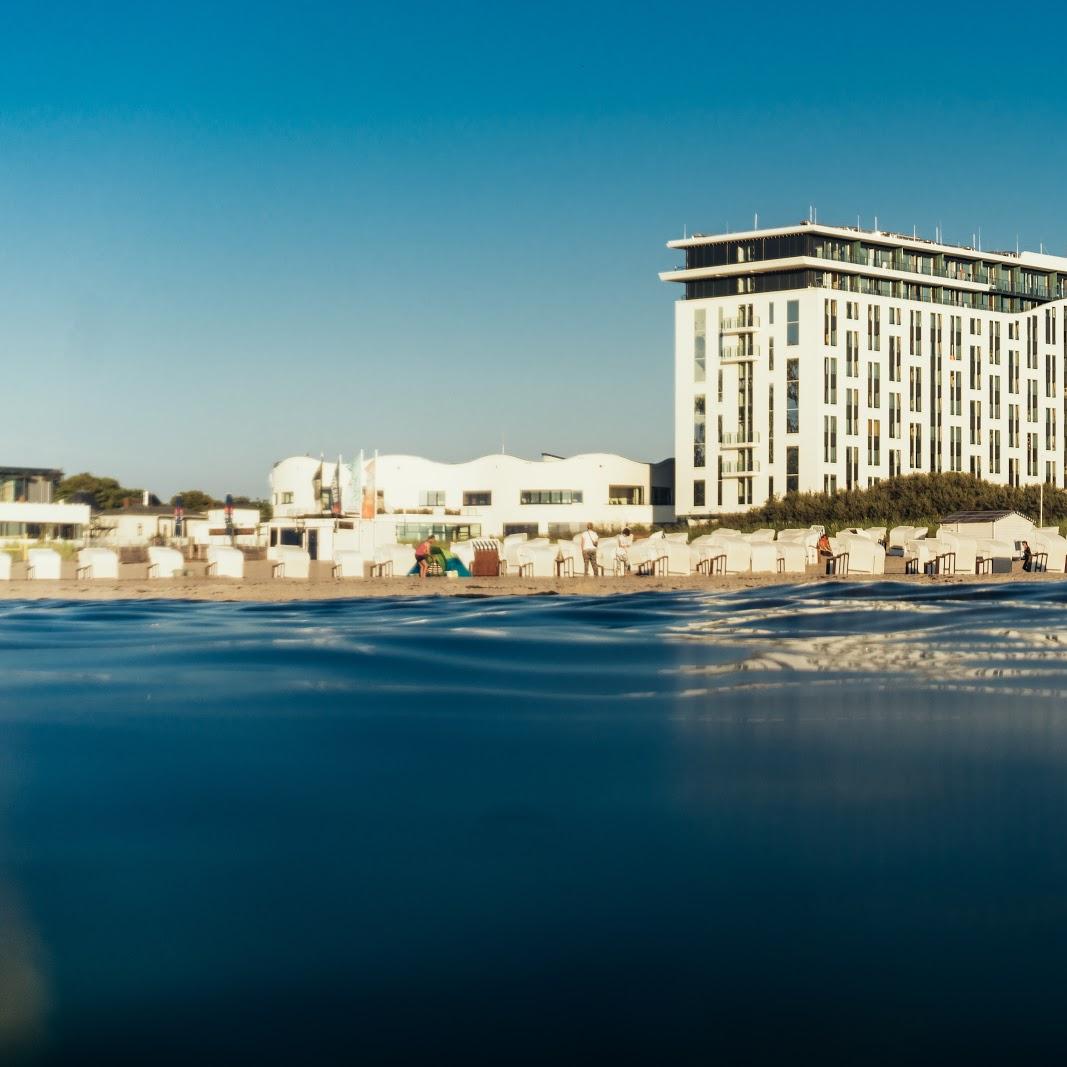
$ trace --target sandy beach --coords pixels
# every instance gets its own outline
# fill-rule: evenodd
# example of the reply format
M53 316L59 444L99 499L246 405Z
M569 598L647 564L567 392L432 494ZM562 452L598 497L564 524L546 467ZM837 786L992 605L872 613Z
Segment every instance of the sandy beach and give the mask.
M850 574L846 577L827 577L812 566L805 575L754 574L718 575L533 578L515 577L456 579L413 577L335 580L328 564L314 564L310 580L272 579L265 565L249 564L245 579L208 578L194 563L187 576L168 579L147 580L144 565L126 564L120 580L77 580L72 574L59 580L28 580L20 576L0 584L0 600L47 599L92 600L153 599L252 602L289 602L371 597L450 596L472 597L562 595L599 596L654 591L694 590L727 593L758 587L839 582L873 582L889 580L920 584L959 584L1063 581L1064 574L1026 574L1017 561L1012 575L956 575L934 576L904 574L902 559L887 558L885 575Z

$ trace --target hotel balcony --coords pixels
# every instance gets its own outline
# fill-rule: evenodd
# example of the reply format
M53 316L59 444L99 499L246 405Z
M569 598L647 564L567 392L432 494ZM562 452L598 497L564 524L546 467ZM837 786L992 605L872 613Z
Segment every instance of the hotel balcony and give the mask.
M759 443L760 439L759 433L752 431L743 431L741 432L731 432L723 433L719 442L720 448L741 448L750 447Z
M740 333L754 330L759 328L760 322L759 316L751 315L753 316L733 317L723 317L719 324L720 334Z
M723 477L742 477L750 475L760 470L760 463L757 459L752 461L739 463L733 462L723 462L721 470Z
M739 343L731 345L723 345L720 352L720 362L736 362L753 360L758 358L760 354L760 345L748 345Z

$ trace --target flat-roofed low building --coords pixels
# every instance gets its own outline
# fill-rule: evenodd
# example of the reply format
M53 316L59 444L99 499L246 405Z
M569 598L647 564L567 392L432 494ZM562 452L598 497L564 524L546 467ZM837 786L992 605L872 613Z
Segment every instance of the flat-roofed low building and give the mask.
M63 475L61 469L0 466L0 542L11 544L27 544L43 541L62 541L79 542L88 537L91 511L89 505L55 502L55 494Z
M570 537L590 522L601 528L644 527L673 520L673 460L650 464L607 453L583 454L565 458L545 453L539 462L504 454L488 455L465 463L449 463L408 455L383 455L348 464L295 456L275 464L270 479L275 520L345 514L395 523L398 541L417 540L428 530L441 530L447 540L525 532L530 536Z

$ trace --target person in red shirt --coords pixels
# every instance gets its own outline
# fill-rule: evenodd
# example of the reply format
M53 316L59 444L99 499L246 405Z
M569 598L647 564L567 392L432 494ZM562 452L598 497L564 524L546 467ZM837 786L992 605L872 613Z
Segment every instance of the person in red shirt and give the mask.
M426 578L430 562L431 549L432 543L436 540L435 535L431 534L415 548L415 553L416 563L418 567L420 578Z

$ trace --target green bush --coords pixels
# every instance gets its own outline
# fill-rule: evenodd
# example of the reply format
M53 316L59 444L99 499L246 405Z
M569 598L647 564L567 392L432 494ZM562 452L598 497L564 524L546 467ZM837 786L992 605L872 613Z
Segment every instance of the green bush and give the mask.
M1038 522L1040 486L1013 487L993 484L962 473L908 475L886 479L869 488L846 490L834 494L816 493L791 493L748 511L718 516L708 527L736 528L745 531L766 528L806 527L815 524L823 525L831 532L847 527L914 525L936 526L947 515L957 511L1012 510ZM1047 484L1044 488L1044 524L1049 526L1067 521L1067 491Z

